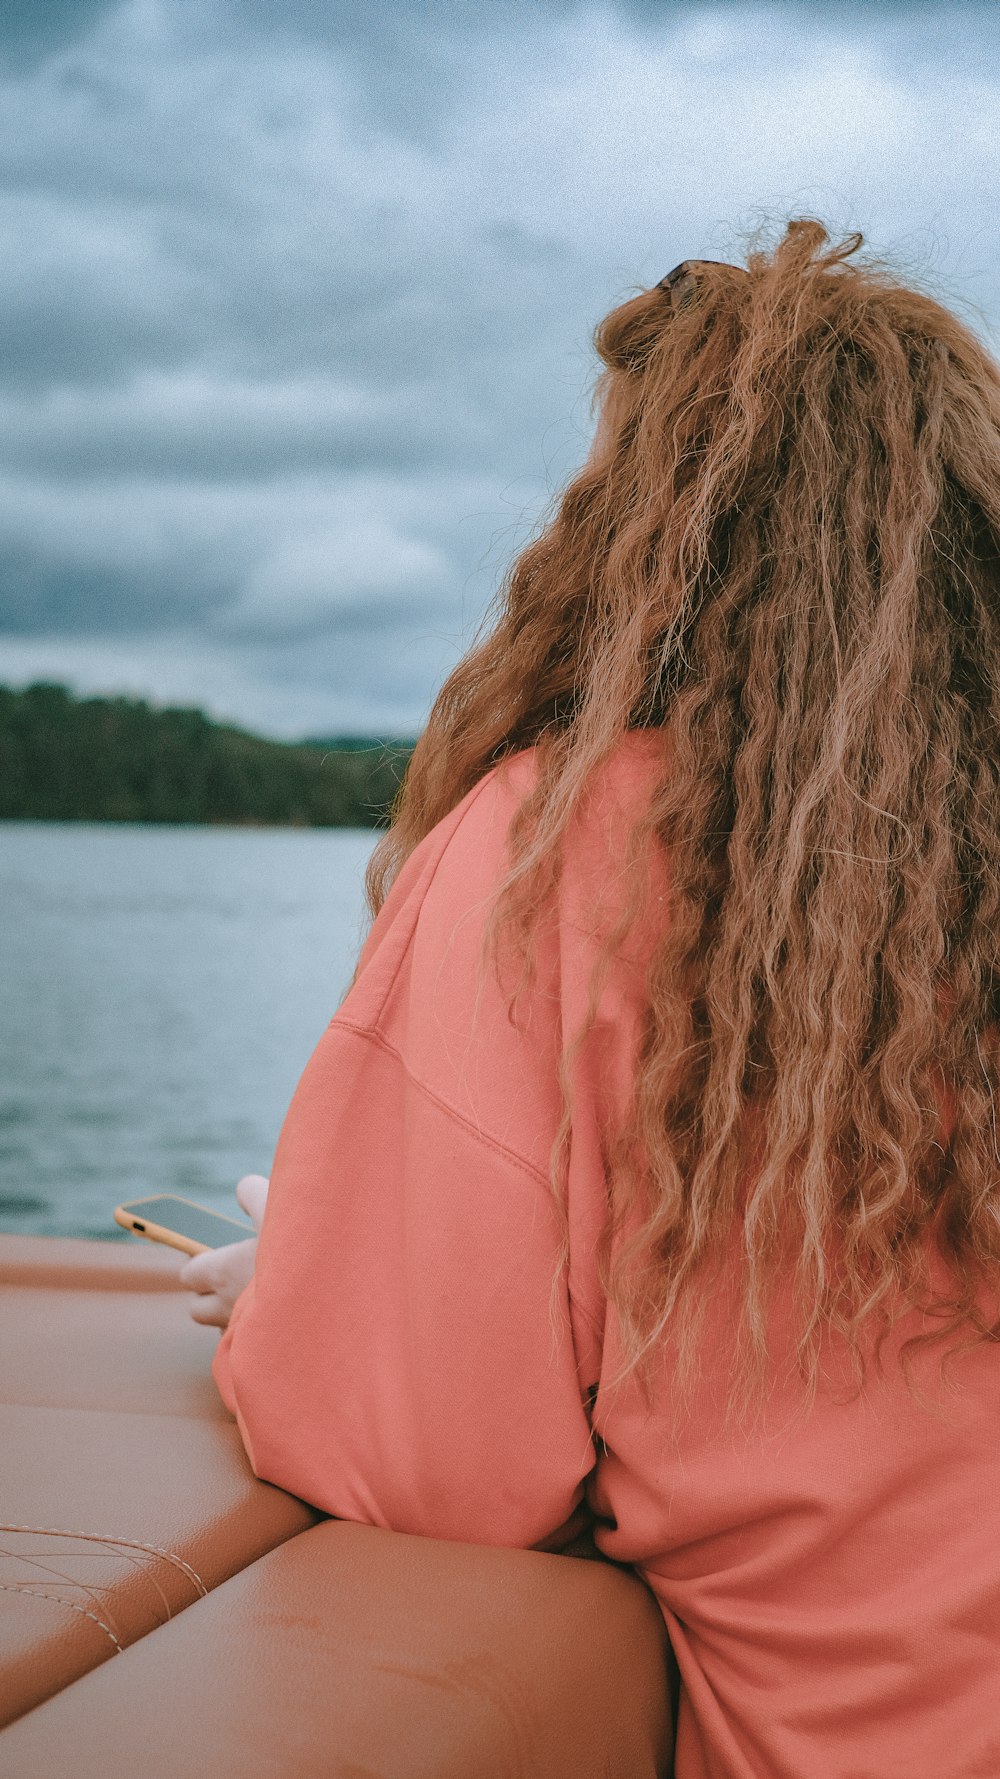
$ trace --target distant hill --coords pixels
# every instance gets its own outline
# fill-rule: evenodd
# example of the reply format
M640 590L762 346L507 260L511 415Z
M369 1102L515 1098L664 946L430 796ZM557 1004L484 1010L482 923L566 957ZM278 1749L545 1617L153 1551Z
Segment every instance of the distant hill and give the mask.
M63 685L40 682L20 691L0 686L0 819L131 821L260 825L377 827L384 824L415 743L347 735L286 744L213 721L197 708L154 709L145 700L120 697L76 698Z
M355 736L335 736L318 738L310 737L304 739L299 745L341 752L356 752L378 750L387 748L412 752L416 741L412 739L359 737Z

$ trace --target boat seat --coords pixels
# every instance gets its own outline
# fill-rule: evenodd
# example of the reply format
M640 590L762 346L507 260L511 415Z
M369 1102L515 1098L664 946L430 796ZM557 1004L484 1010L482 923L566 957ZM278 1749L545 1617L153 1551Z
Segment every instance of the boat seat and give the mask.
M177 1272L184 1258L138 1239L128 1243L2 1236L0 1250L0 1725L7 1722L125 1647L321 1516L302 1502L253 1476L234 1421L220 1400L209 1370L215 1339L188 1316L178 1298Z
M0 1733L2 1779L47 1779L64 1769L71 1749L73 1779L105 1779L110 1771L167 1779L204 1773L217 1779L520 1779L662 1779L672 1771L672 1726L663 1619L652 1596L633 1575L606 1563L538 1552L447 1543L328 1520L267 1554L156 1632Z
M219 1399L209 1369L216 1339L177 1303L179 1257L149 1244L0 1236L0 1512L0 1731L0 1779L46 1779L64 1770L81 1779L117 1770L151 1779L215 1778L336 1779L663 1779L670 1773L677 1674L661 1614L650 1592L631 1572L597 1559L440 1542L328 1519L252 1474L234 1422Z

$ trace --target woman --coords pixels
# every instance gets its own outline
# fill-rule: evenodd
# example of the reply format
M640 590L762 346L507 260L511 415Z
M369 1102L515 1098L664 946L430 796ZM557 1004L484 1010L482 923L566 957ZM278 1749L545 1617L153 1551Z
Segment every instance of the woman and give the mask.
M659 1598L683 1679L675 1758L678 1779L979 1779L1000 1773L1000 1535L1000 1162L994 1121L1000 917L1000 371L959 320L808 220L795 220L776 249L738 266L695 261L613 311L598 328L600 418L593 450L545 530L512 567L496 623L443 686L366 879L374 920L348 993L304 1073L280 1136L252 1279L254 1243L188 1263L196 1319L226 1325L213 1370L257 1473L335 1515L433 1537L558 1548L587 1515L601 1553L636 1566ZM250 1180L240 1202L261 1215L265 1182Z

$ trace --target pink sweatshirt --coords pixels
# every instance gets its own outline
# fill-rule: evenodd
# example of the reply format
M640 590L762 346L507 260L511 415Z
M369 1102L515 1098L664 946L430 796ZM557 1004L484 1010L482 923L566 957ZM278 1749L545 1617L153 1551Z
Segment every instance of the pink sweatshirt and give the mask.
M654 893L647 922L621 953L602 1000L597 1027L577 1059L569 1184L570 1254L554 1329L549 1304L560 1239L546 1175L559 1115L558 1053L582 1020L593 944L588 911L597 892L613 917L626 827L658 758L655 738L637 733L623 743L573 824L553 919L538 942L539 977L514 1026L489 972L476 1002L475 965L487 899L505 866L506 827L535 770L531 749L486 776L408 858L364 944L360 973L306 1067L279 1138L255 1279L238 1301L213 1363L220 1394L236 1416L255 1473L338 1517L433 1537L525 1548L544 1540L588 1497L605 1555L636 1565L659 1599L683 1679L675 1761L677 1779L999 1779L1000 1758L1000 1348L980 1346L956 1365L957 1395L934 1394L937 1359L917 1360L916 1375L942 1407L937 1418L912 1401L891 1362L903 1338L923 1325L913 1312L887 1342L884 1378L871 1371L863 1395L845 1403L828 1387L804 1420L785 1375L787 1303L774 1320L775 1389L762 1427L748 1437L721 1433L734 1309L724 1290L710 1309L702 1385L683 1425L671 1415L668 1367L648 1409L633 1385L608 1387L620 1360L615 1325L597 1284L593 1250L605 1206L601 1126L627 1089L639 1027L643 956L665 908Z

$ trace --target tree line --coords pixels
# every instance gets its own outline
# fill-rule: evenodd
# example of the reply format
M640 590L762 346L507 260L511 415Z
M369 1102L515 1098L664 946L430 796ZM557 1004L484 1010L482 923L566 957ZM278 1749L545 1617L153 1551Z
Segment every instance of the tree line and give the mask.
M63 685L38 682L20 690L0 686L0 819L78 820L265 825L378 827L384 825L414 745L413 741L345 737L289 743L267 739L212 720L197 708L154 709L145 700L122 697L77 698Z

